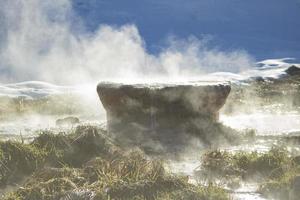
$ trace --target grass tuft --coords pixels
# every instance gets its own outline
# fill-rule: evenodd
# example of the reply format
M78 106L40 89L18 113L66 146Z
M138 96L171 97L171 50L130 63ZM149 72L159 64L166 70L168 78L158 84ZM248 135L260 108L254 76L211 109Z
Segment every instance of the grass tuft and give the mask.
M3 177L9 177L14 176L18 173L11 173L18 171L19 177L27 178L22 184L15 177L11 183L23 185L5 196L1 199L8 200L56 200L83 199L87 200L118 199L136 199L145 200L166 199L225 200L231 199L229 195L224 189L214 185L207 186L190 184L187 177L173 175L166 171L162 161L148 157L140 150L122 151L117 147L113 143L102 130L92 126L80 126L68 134L63 133L55 134L48 132L43 132L29 144L24 144L16 142L2 142L0 150L0 161L5 162L8 169ZM8 183L8 178L3 179L3 184L7 186Z

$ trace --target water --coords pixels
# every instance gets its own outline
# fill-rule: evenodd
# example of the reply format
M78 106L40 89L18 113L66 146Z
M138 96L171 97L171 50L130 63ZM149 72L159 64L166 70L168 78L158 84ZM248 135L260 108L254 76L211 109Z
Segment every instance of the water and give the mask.
M243 183L241 186L241 187L234 191L234 193L232 195L234 200L267 200L267 199L263 197L259 194L256 192L257 188L257 184L253 183Z
M300 131L300 114L296 113L280 113L276 114L264 113L258 113L254 114L250 114L228 115L220 115L220 121L229 126L235 129L240 129L238 130L247 129L255 129L258 135L271 135L288 134L292 132Z
M168 169L173 173L180 174L188 177L190 183L195 184L197 183L197 179L195 176L195 170L198 170L201 163L200 164L200 159L187 158L180 161L169 161L167 168ZM255 183L241 183L241 186L237 189L230 192L233 199L234 200L268 200L260 195L260 194L256 192L257 190L258 185Z
M26 116L21 116L15 117L12 119L6 119L1 121L0 124L0 135L2 138L5 137L14 137L18 136L27 137L32 137L36 131L41 130L50 129L55 127L55 120L56 120L55 116L39 115L24 115Z

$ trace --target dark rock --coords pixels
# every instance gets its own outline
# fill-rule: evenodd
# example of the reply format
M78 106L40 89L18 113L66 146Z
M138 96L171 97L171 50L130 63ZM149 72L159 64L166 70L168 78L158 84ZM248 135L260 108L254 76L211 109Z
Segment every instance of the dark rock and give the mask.
M291 76L300 75L300 68L294 65L291 66L287 69L284 71Z
M80 121L79 118L75 117L67 117L65 118L56 120L56 125L59 126L69 126L77 124L79 124Z
M295 156L293 159L293 161L297 164L295 165L300 165L300 156Z

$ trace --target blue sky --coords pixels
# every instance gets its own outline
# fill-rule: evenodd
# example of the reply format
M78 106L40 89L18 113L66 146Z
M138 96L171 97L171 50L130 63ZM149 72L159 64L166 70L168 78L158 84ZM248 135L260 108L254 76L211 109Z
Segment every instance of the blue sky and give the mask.
M175 36L179 38L186 38L192 35L198 38L208 37L212 38L211 45L222 50L244 49L258 60L269 58L292 57L300 58L300 0L253 0L249 1L245 0L158 0L160 1L148 0L73 0L73 6L74 10L82 19L88 31L93 31L97 29L100 24L106 24L119 26L125 24L135 24L146 43L147 50L151 53L156 53L163 47L166 40L169 36Z

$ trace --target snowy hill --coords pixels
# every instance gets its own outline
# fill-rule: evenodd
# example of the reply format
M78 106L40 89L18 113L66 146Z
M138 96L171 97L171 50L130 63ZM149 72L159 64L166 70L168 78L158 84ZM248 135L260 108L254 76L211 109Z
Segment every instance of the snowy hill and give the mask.
M6 84L0 85L0 97L3 96L15 98L20 97L24 97L30 99L45 97L51 95L57 94L61 94L74 91L75 90L73 87L59 86L52 84L44 82L36 81L29 81L25 82L10 84Z
M300 64L295 62L293 58L283 58L281 59L270 59L261 61L256 63L256 67L251 69L249 69L237 74L229 72L217 72L207 75L206 75L202 78L205 80L210 80L229 81L235 83L247 83L252 80L268 80L272 79L275 80L279 80L283 78L290 76L287 72L288 69L293 66L300 69Z

